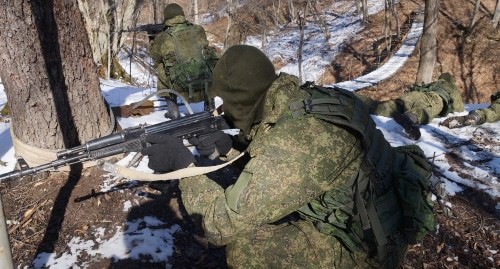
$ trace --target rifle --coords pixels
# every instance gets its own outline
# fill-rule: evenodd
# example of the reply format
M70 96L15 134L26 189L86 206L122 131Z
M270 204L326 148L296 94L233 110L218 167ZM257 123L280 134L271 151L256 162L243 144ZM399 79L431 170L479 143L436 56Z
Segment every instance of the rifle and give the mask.
M175 119L148 126L142 125L125 129L123 131L92 140L82 145L72 148L63 150L56 153L57 159L48 163L31 168L27 167L0 175L0 182L23 177L29 175L33 175L46 170L53 169L57 170L60 167L83 162L96 160L123 153L136 152L140 152L143 148L147 148L151 145L145 141L146 136L153 133L168 134L182 139L186 139L197 136L200 137L208 135L219 130L223 130L229 128L225 120L220 116L214 116L208 111L204 111Z
M147 32L148 36L150 39L154 39L154 37L165 29L165 24L161 23L157 23L159 24L150 24L140 25L134 28L124 29L123 28L122 32Z

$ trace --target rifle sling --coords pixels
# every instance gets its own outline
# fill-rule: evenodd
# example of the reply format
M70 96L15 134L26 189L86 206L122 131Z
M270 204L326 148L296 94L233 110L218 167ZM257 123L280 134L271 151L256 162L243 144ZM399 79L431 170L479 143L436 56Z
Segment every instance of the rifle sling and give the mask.
M131 180L148 181L158 181L167 180L178 179L200 175L209 173L220 169L232 163L238 159L246 153L242 152L241 154L229 161L225 163L218 165L213 166L193 167L189 167L166 173L162 174L155 174L147 173L139 171L129 168L120 165L112 164L106 161L99 161L99 164L102 169L108 172L110 172Z

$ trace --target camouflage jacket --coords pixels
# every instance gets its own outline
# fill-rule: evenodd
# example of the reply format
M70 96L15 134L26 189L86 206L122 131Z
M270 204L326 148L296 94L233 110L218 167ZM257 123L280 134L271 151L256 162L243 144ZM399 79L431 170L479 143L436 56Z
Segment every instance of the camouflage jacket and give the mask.
M443 100L444 106L441 112L437 116L445 116L449 113L454 112L460 112L464 111L464 105L462 99L461 94L458 88L454 84L447 81L443 79L438 79L438 80L423 86L414 86L409 90L423 92L424 94L429 93L434 93L440 96Z
M183 203L188 213L197 219L201 217L208 241L219 246L227 244L236 237L241 236L266 226L296 211L326 191L345 185L360 169L364 154L361 141L348 130L310 116L292 118L288 109L291 102L302 100L309 95L299 88L298 77L282 74L271 86L266 97L264 118L260 124L254 127L251 133L253 138L248 148L250 159L237 179L235 183L225 189L204 175L180 180L180 186Z

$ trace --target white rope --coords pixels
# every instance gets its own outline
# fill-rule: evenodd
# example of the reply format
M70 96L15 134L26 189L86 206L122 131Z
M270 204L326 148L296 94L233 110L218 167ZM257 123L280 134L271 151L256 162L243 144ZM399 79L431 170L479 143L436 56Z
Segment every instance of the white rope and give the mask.
M12 140L13 145L16 155L22 157L30 167L42 165L53 161L57 159L57 152L61 150L44 149L32 146L29 145L23 142L17 137L15 135L12 128L10 128L10 132ZM85 168L94 166L98 163L94 161L84 162L83 167ZM69 167L64 167L58 168L58 171L69 171Z

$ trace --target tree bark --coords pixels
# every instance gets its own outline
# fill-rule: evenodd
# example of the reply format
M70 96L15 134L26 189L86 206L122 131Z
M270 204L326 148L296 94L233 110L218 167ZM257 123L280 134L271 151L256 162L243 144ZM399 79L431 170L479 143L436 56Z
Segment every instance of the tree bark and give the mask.
M109 132L113 125L102 97L98 78L83 20L76 0L40 0L36 1L21 0L17 1L1 1L2 12L0 14L0 74L11 110L12 128L16 137L25 144L40 148L56 150L72 147Z
M420 57L416 80L416 84L429 83L432 81L432 77L435 64L436 60L437 44L436 40L439 9L440 1L438 0L425 0L424 28L421 40L420 49Z

